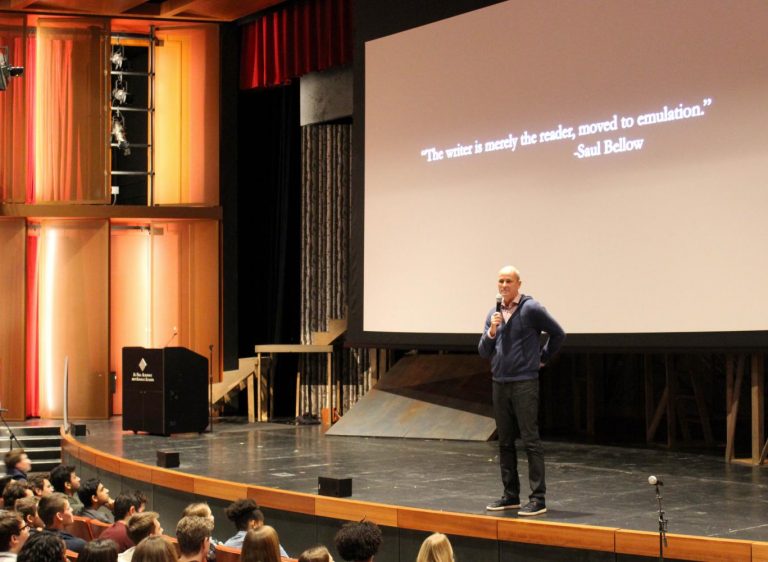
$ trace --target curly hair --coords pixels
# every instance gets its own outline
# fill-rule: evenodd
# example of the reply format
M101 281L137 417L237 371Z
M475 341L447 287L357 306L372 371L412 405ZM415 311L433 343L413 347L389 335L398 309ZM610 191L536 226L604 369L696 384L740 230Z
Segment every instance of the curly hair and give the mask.
M382 532L376 524L368 521L363 521L358 523L350 522L343 525L336 535L334 540L336 548L342 558L348 562L357 562L366 561L377 554L382 542Z
M263 514L259 509L258 504L252 499L238 499L228 506L225 511L226 517L233 522L238 530L247 530L250 521L255 520L261 522L265 521Z
M59 535L48 531L41 531L30 536L24 544L18 555L17 562L61 562L65 559L66 545Z

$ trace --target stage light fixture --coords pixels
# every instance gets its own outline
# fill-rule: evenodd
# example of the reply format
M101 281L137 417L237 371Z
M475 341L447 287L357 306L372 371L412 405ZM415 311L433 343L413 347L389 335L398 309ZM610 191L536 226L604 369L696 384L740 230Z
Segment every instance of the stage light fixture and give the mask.
M115 83L112 93L113 100L115 105L122 105L127 104L130 94L128 91L128 85L121 75L119 76Z
M3 45L0 49L0 91L6 90L9 79L23 75L24 71L24 67L15 67L8 64L8 47Z
M124 119L121 113L118 111L112 116L112 124L111 133L119 149L122 150L124 156L128 156L131 154L130 145L127 139L125 128Z
M110 57L110 61L113 66L114 70L121 70L124 62L126 61L126 59L123 46L118 44L114 46Z

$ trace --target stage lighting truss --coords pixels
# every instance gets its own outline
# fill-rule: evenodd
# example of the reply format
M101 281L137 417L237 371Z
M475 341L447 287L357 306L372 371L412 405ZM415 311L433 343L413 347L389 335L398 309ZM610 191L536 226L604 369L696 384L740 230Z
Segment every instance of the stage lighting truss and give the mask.
M128 89L128 84L122 75L119 75L115 83L114 87L112 91L113 104L118 106L127 104L129 100L130 95Z
M114 70L122 70L123 64L126 60L125 53L123 45L117 43L113 48L111 53L110 60Z
M8 62L9 59L7 46L0 46L0 91L6 90L8 81L11 78L21 76L24 72L24 67L19 67L11 66Z
M124 156L128 156L131 154L130 145L127 139L123 114L117 109L112 116L112 121L111 134L117 146L122 152Z

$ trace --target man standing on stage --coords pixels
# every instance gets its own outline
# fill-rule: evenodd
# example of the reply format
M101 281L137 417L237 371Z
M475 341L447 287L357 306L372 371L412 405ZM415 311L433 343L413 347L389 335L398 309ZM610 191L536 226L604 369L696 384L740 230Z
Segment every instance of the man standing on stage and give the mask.
M545 495L546 491L543 449L538 430L539 371L559 349L566 337L563 329L538 301L519 292L521 283L519 271L511 266L505 266L498 272L498 292L502 301L488 313L478 348L480 355L491 360L493 379L493 405L498 434L500 463L504 494L500 499L487 506L488 510L495 511L517 509L520 516L538 515L546 512ZM527 453L531 493L527 504L520 510L520 487L515 440L519 434ZM543 331L550 337L542 348L539 336Z

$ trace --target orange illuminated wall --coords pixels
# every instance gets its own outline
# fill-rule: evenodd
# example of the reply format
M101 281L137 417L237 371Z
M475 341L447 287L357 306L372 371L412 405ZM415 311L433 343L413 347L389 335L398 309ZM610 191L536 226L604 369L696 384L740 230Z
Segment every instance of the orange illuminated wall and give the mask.
M25 358L25 265L26 243L26 222L22 219L0 219L0 288L0 308L2 312L0 316L0 403L3 408L8 408L7 418L15 420L24 420Z

